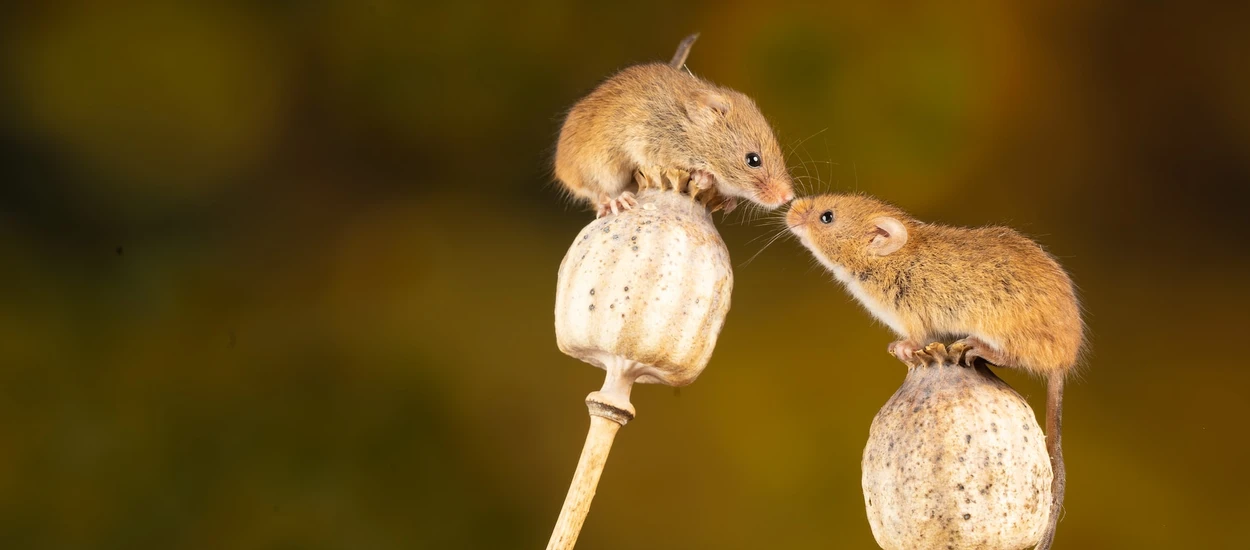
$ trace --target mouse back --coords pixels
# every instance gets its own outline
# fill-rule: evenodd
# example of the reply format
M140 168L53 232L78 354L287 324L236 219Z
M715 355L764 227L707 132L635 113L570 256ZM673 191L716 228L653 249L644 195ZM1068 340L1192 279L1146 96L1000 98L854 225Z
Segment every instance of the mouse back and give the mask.
M803 243L867 308L902 336L915 339L949 340L976 335L1012 353L1018 360L1012 366L1043 374L1070 369L1077 362L1084 345L1084 327L1074 284L1057 260L1033 240L1008 227L958 227L920 222L890 204L862 195L823 195L795 200L786 222Z

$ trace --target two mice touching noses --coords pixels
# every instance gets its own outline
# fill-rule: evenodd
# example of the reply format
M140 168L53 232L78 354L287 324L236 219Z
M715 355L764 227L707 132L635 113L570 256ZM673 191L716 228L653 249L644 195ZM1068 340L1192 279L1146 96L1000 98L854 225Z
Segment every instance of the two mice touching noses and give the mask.
M682 70L697 33L683 40L669 64L646 64L627 68L608 79L571 109L559 134L554 174L571 195L591 202L600 218L634 207L634 172L656 166L687 170L698 189L713 189L730 200L745 199L770 209L792 202L785 224L799 240L871 314L900 336L887 350L909 365L915 352L930 342L960 343L965 363L981 360L999 367L1020 369L1046 378L1048 385L1046 432L1053 473L1052 501L1047 528L1036 549L1050 549L1056 529L1066 481L1061 446L1063 388L1066 377L1075 369L1084 345L1084 329L1074 285L1062 267L1042 247L1012 229L1000 227L962 228L920 222L893 206L864 195L829 194L795 199L782 152L768 123L748 96L710 83Z

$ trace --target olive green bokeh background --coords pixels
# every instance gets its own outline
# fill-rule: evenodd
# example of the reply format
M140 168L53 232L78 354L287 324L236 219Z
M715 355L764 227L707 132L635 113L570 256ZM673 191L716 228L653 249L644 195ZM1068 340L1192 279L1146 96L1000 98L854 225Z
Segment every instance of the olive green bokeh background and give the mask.
M611 72L632 63L667 59L686 32L703 32L688 63L694 72L752 95L772 121L806 190L866 191L896 203L923 219L956 224L1010 224L1041 241L1069 267L1083 294L1092 347L1088 370L1069 388L1065 421L1070 493L1058 540L1062 548L1232 548L1244 542L1250 456L1246 425L1250 374L1242 349L1250 303L1246 202L1250 195L1250 10L1135 2L977 3L839 3L816 9L799 2L597 5L556 2L433 4L329 1L127 6L54 1L13 6L0 21L0 442L0 548L537 548L546 543L588 426L582 398L599 385L602 372L559 354L552 329L555 274L563 252L591 214L564 201L550 181L548 162L562 111ZM633 395L640 417L620 433L580 543L583 548L872 548L859 485L859 462L870 419L901 381L905 370L883 352L890 337L789 239L760 251L770 220L736 213L718 220L737 268L733 307L708 370L688 388L639 387ZM1041 412L1043 384L1006 372L1002 374Z

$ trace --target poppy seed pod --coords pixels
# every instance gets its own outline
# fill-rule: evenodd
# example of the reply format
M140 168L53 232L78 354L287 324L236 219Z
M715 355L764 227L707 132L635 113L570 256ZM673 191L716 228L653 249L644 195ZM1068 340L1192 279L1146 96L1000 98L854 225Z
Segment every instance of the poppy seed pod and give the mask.
M562 352L604 369L617 357L638 363L638 382L684 386L697 378L709 360L729 308L733 281L728 251L712 223L710 213L690 197L670 190L645 188L637 196L638 206L621 214L598 219L581 231L560 266L555 311L557 343Z
M575 474L547 548L552 550L573 548L587 513L617 430L635 417L629 394L635 382L683 386L695 380L707 365L729 308L733 281L727 249L711 221L711 212L724 203L710 193L701 198L687 171L654 169L635 174L639 189L634 208L598 219L580 231L559 267L555 309L555 330L560 351L606 370L604 386L585 399L592 421Z
M972 367L961 364L962 345L947 348L937 342L916 353L917 364L910 366L904 383L874 418L862 462L862 482L868 519L876 541L884 550L970 548L1028 549L1038 542L1046 528L1051 499L1052 471L1042 431L1025 399L983 365Z

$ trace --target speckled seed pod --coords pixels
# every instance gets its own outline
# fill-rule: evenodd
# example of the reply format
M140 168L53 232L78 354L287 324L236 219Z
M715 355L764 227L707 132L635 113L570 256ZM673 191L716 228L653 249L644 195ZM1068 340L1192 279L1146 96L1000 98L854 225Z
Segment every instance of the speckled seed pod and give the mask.
M569 249L559 269L555 310L555 328L560 351L602 368L618 357L643 365L638 382L684 386L697 378L708 362L729 308L733 280L728 252L704 204L670 188L645 188L637 194L638 207L596 220L582 230Z
M1041 537L1046 525L1051 497L1052 473L1042 431L1031 408L1019 394L982 365L974 368L957 364L963 350L953 346L949 351L941 344L931 344L917 355L918 363L910 368L904 383L873 420L862 464L862 482L869 522L878 544L886 550L961 549L1020 549L1032 547Z

